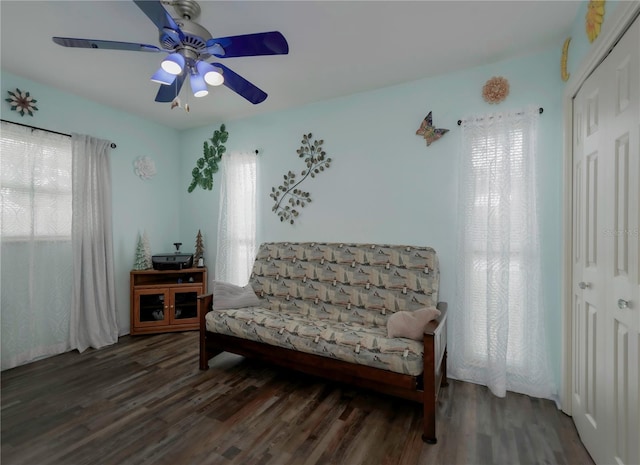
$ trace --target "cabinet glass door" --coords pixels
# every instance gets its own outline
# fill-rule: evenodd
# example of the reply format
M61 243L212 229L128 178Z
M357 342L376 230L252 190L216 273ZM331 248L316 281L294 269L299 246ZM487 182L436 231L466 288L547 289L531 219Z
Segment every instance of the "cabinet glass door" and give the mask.
M166 292L155 290L138 290L135 295L137 310L135 324L142 326L162 324L166 324L169 320L168 309L168 303L167 298L169 297Z
M197 306L197 297L201 291L201 286L186 286L179 289L172 289L172 301L173 305L170 309L171 315L170 314L171 323L180 324L192 323L198 321Z

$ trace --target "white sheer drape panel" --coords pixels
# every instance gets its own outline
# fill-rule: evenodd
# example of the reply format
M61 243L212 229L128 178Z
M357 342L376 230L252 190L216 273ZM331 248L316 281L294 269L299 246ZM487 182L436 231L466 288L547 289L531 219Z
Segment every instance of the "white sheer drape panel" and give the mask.
M69 332L72 280L71 239L71 173L72 169L71 142L68 137L2 122L0 153L1 218L0 225L1 253L0 257L1 333L1 370L27 363L41 357L59 354L70 349Z
M499 113L466 119L462 125L462 150L460 167L457 302L457 306L450 316L452 331L450 354L452 376L459 379L487 385L495 395L504 396L507 390L550 399L555 392L549 369L542 302L540 249L537 198L536 164L538 108L528 108L522 112Z
M73 207L72 240L74 286L72 299L71 324L71 344L81 352L90 347L98 348L118 342L118 331L115 304L115 287L113 257L111 191L111 176L109 152L110 142L87 136L72 134L73 171Z
M255 257L256 249L256 185L257 155L253 153L231 153L224 158L222 165L222 176L218 227L217 250L215 268L215 279L243 286L247 284Z

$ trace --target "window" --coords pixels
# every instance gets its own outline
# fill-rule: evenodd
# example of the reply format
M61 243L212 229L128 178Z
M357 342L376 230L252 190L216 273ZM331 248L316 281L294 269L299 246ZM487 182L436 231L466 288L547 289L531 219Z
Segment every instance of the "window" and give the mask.
M71 240L72 187L72 165L71 142L69 137L36 130L31 130L3 122L0 150L1 195L2 201L1 232L3 238L23 239L32 237L36 239L58 239Z
M255 257L256 247L256 186L257 158L255 154L249 153L231 153L225 157L222 172L219 221L218 226L217 254L215 269L215 279L239 285L244 285L248 282Z
M471 143L472 150L471 158L472 174L475 178L478 191L473 204L473 222L470 238L472 242L473 266L476 272L472 274L470 289L474 302L482 302L484 307L497 305L491 292L499 285L496 281L508 276L507 296L509 308L507 362L514 370L523 365L526 354L522 347L524 343L523 292L525 287L524 276L520 271L524 266L524 228L527 222L526 217L530 213L521 208L526 179L524 170L523 129L517 126L508 132L503 139L490 134L475 134ZM489 352L488 344L497 337L495 326L491 325L487 332L473 332L472 344L474 355L484 360ZM474 324L487 328L487 311L473 313ZM497 251L504 251L500 256L508 261L507 274L496 268L499 264L493 254ZM506 234L495 234L501 231Z

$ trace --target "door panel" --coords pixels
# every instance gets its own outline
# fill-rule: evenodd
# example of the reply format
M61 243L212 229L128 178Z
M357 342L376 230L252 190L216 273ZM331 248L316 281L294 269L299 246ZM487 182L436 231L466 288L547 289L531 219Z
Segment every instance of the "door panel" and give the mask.
M615 276L628 276L629 272L629 234L622 233L629 230L630 220L630 208L629 203L630 199L629 172L629 135L626 134L616 140L615 152L614 197L614 229L613 240L614 251L613 255L614 261L614 272Z
M629 332L627 327L618 321L615 321L614 328L614 374L613 378L614 386L615 445L614 454L618 463L623 463L627 464L631 463L629 457L629 445L627 433L630 419L629 410L630 401L629 392L630 387L629 384Z
M575 295L574 298L572 322L573 321L572 335L573 339L573 352L575 359L573 365L573 396L572 403L580 407L580 411L583 413L584 409L583 407L586 378L584 374L586 364L584 363L583 358L586 351L583 335L584 322L583 313L583 303L579 295ZM577 416L575 405L574 408L574 416Z
M592 271L597 272L598 260L598 234L599 230L598 215L598 185L599 181L598 176L598 152L590 153L586 158L586 178L587 182L586 187L586 245L586 267L595 269Z
M586 344L584 348L586 356L585 385L586 402L585 409L585 414L593 428L597 430L597 412L599 400L597 396L598 362L597 364L598 344L598 318L597 309L593 306L588 304L585 306L586 312L586 332L584 340Z
M583 255L583 237L584 233L583 226L583 213L582 208L573 208L573 241L574 263L574 267L578 267L581 262ZM574 189L573 196L575 206L581 206L584 204L583 195L583 180L582 175L583 173L582 160L578 159L575 164L573 178Z
M592 90L591 94L586 97L587 121L587 127L586 133L587 137L591 136L597 133L599 127L598 123L599 119L598 102L599 104L599 88L597 87Z

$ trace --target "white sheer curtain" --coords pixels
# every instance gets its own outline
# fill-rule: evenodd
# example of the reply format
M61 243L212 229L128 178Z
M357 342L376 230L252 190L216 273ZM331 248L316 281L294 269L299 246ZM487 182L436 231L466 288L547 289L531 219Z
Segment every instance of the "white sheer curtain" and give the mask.
M528 108L524 111L498 113L468 118L462 124L462 145L459 198L457 307L451 314L452 337L450 341L450 373L455 378L487 385L495 395L504 396L507 390L550 399L554 393L549 367L544 323L545 313L542 303L539 228L538 222L536 165L538 108Z
M256 185L257 155L253 153L232 153L224 157L222 165L222 174L218 228L217 253L215 267L215 279L243 286L247 284L255 257L256 249Z
M70 349L69 334L69 313L73 278L71 252L72 167L71 144L69 137L2 122L0 154L1 204L0 238L1 246L0 272L1 318L1 369L5 370L43 357L61 353Z
M73 212L72 231L73 273L74 285L71 310L71 346L81 352L90 347L98 348L118 342L118 328L115 305L115 287L113 257L111 199L111 177L109 151L110 142L87 136L72 134L73 171Z

